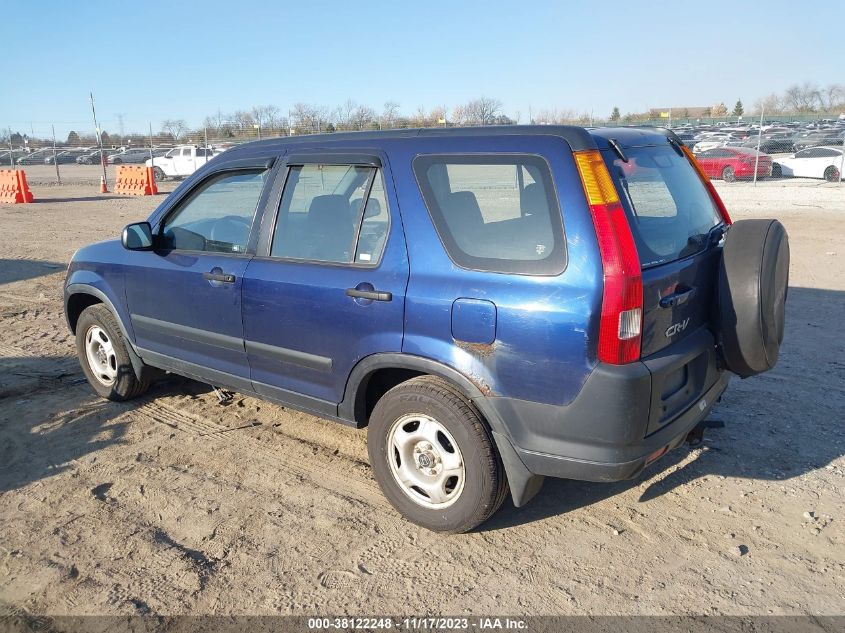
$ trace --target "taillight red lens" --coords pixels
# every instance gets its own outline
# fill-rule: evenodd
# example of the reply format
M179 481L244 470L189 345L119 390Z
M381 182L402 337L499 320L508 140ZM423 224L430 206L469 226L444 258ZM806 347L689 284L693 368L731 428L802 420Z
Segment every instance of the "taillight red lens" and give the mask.
M689 161L698 174L709 193L711 198L719 211L724 222L729 225L732 224L732 220L724 204L707 175L706 175L693 154L688 147L681 145L681 148Z
M602 260L604 281L602 308L597 355L600 361L615 364L625 364L640 358L641 346L643 295L641 268L635 243L616 189L599 150L574 152L576 162L590 209Z

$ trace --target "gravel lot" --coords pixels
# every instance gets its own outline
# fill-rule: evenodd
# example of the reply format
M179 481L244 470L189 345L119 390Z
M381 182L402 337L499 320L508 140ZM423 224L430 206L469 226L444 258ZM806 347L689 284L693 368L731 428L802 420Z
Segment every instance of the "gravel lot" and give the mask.
M206 386L186 380L170 379L135 403L115 404L97 400L83 379L63 317L61 287L67 260L83 244L117 235L124 224L144 218L162 198L134 198L100 195L94 185L34 187L37 204L0 207L0 534L0 614L24 610L38 614L341 614L842 614L845 603L845 436L842 419L845 408L845 187L818 182L716 183L735 219L778 216L791 235L792 259L787 334L779 366L765 376L734 382L712 417L726 422L726 428L710 431L702 448L675 450L634 481L610 485L551 480L529 506L517 511L509 504L476 533L442 538L405 522L383 499L367 465L365 433L243 396L223 408ZM61 167L68 181L87 182L88 174ZM50 180L40 166L32 170L32 183Z

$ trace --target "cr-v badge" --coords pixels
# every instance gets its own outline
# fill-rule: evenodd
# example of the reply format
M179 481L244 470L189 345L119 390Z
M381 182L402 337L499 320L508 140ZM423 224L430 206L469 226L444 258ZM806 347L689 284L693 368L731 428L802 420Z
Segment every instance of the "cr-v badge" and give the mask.
M678 323L672 324L665 332L665 337L670 338L676 334L682 332L687 326L689 322L690 318L688 317L682 321Z

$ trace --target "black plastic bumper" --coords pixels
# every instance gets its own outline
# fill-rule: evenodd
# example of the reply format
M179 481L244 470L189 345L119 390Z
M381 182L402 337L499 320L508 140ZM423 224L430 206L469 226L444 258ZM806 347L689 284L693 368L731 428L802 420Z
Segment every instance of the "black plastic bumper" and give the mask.
M496 437L501 452L509 452L510 470L518 470L521 465L526 475L559 477L590 481L619 481L637 476L658 451L669 451L681 444L692 429L706 417L727 386L730 374L718 369L713 335L704 328L671 346L671 351L656 354L640 362L622 366L598 364L584 384L577 398L567 405L551 405L500 397L487 397L486 402L495 412L510 437ZM519 487L537 488L536 482L523 483L511 481L515 503L528 501ZM500 448L504 441L511 445L504 451Z

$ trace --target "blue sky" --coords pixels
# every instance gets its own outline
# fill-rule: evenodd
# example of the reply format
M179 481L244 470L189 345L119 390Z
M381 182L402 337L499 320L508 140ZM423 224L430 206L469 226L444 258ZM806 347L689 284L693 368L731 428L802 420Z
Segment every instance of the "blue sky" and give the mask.
M746 3L711 0L700 2L542 2L408 2L352 1L270 2L261 0L188 2L148 0L140 2L6 0L3 4L4 53L0 61L4 85L0 108L0 127L43 135L55 123L58 135L92 128L88 92L93 89L102 128L118 132L118 115L122 115L125 131L146 130L150 121L156 132L164 118L180 118L198 126L206 115L272 103L284 111L297 100L335 107L349 98L381 110L385 100L396 100L404 113L440 105L453 106L483 94L502 100L505 114L527 120L529 109L560 108L606 116L615 104L625 113L668 105L709 105L723 101L731 107L738 97L749 107L757 98L806 80L822 85L845 82L845 28L840 20L828 24L817 8L795 2Z

